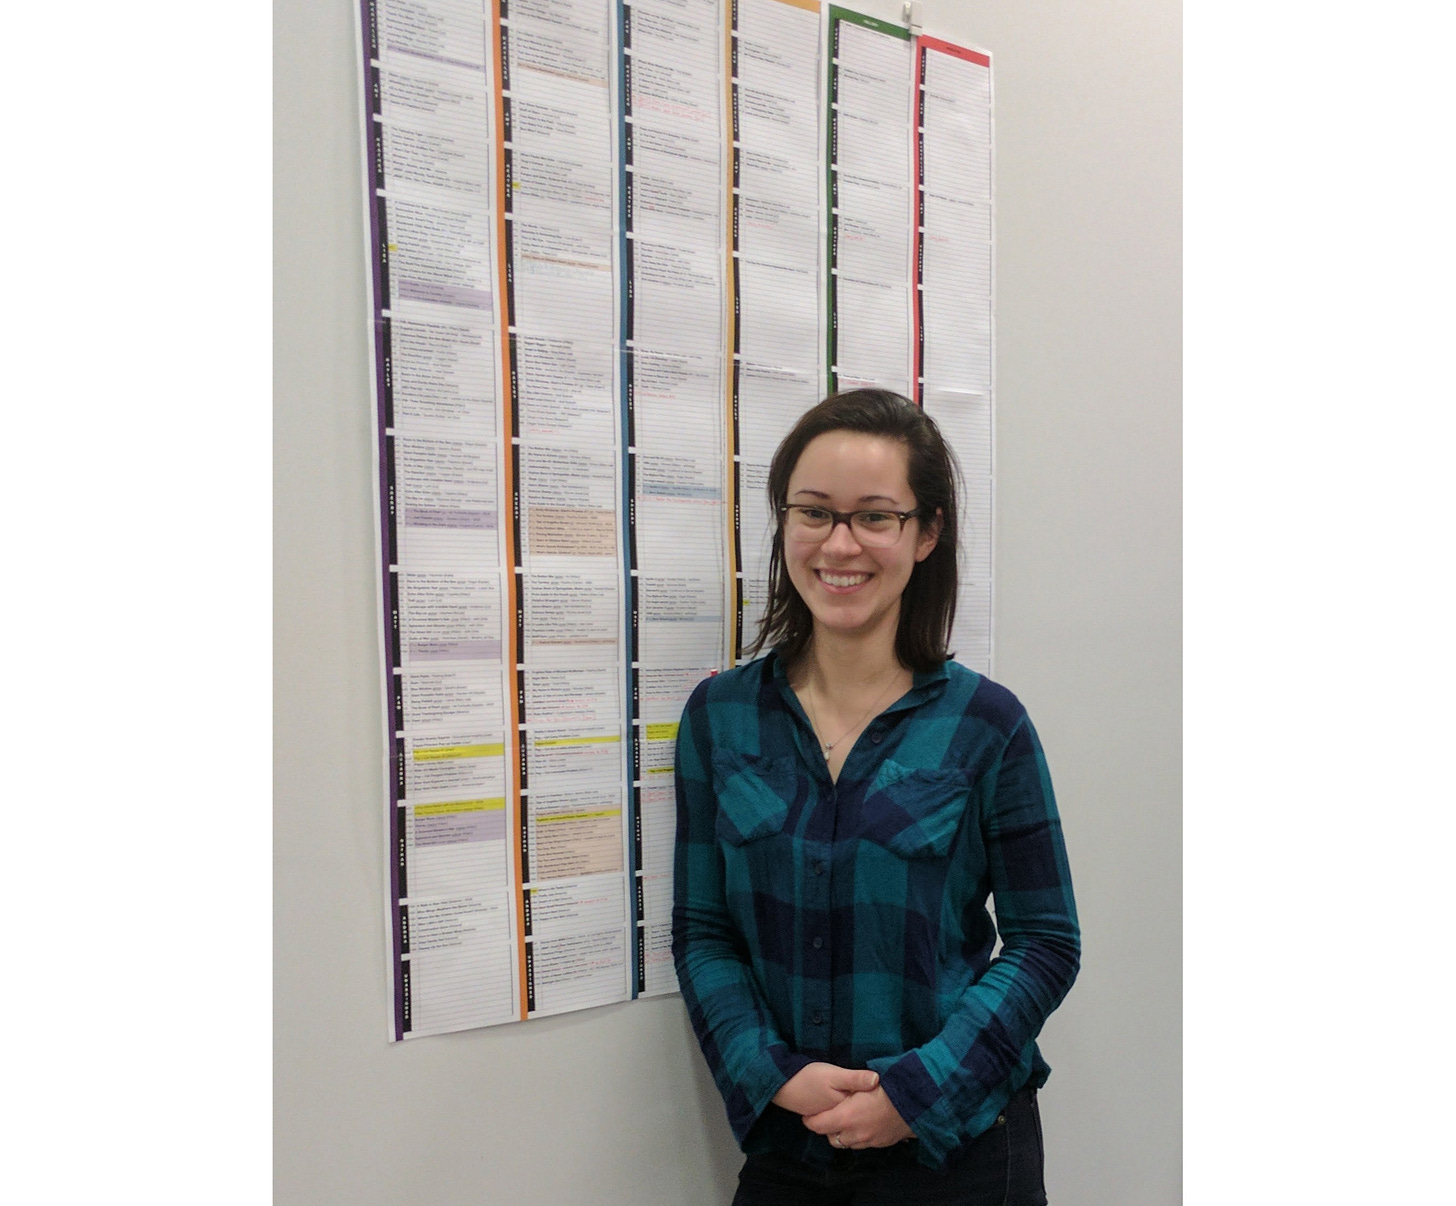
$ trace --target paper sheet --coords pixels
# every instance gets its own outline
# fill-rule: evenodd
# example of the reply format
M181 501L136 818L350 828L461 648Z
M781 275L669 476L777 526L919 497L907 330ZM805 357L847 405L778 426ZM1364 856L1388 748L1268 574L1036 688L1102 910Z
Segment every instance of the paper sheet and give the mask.
M723 358L725 349L724 166L720 6L707 0L636 0L622 5L624 148L624 276L629 308L624 325L624 365L632 442L627 455L633 496L629 566L631 577L632 782L639 821L631 854L638 994L652 994L677 988L670 961L647 957L670 927L670 901L646 887L665 874L661 865L645 866L646 854L670 844L676 815L639 804L656 767L647 758L642 678L650 673L676 688L647 711L676 718L694 684L725 663L726 543L727 506L724 484Z
M824 312L821 283L825 241L822 208L820 77L821 34L819 5L774 0L743 0L736 6L733 154L736 305L732 343L736 353L728 409L736 418L733 435L736 528L732 548L737 586L734 646L739 657L757 635L764 604L770 522L765 487L771 454L797 418L822 397L824 378Z
M983 673L989 672L992 654L993 397L992 144L990 64L986 55L923 36L917 44L917 86L921 99L916 148L919 188L921 321L918 331L919 388L925 411L937 421L960 462L964 476L961 578L951 645L959 661Z
M910 134L913 105L912 46L907 32L836 8L830 34L833 58L829 71L830 125L832 375L839 388L873 384L906 395L913 393L911 333L913 189Z

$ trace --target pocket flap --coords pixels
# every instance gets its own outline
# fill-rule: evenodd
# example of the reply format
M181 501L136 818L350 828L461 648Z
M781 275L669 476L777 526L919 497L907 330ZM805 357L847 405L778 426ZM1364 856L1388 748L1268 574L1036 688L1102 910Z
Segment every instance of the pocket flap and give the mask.
M783 829L794 788L794 765L792 759L774 759L721 750L713 753L714 785L718 808L715 825L717 837L733 845L738 845L779 832Z
M948 853L969 803L969 774L963 769L926 769L909 767L887 760L880 768L865 801L865 836L906 858L942 857Z

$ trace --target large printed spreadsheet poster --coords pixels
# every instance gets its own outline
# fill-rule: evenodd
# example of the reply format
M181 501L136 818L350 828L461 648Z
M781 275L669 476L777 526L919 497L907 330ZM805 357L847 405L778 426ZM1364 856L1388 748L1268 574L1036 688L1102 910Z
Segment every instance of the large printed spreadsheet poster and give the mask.
M696 682L741 660L763 612L772 522L764 490L772 452L797 417L830 389L873 383L909 396L937 419L966 471L966 544L954 647L965 664L986 671L991 655L992 294L991 94L988 56L814 0L359 0L378 480L379 585L387 747L389 1037L398 1040L541 1016L676 990L670 950L674 745L681 708Z

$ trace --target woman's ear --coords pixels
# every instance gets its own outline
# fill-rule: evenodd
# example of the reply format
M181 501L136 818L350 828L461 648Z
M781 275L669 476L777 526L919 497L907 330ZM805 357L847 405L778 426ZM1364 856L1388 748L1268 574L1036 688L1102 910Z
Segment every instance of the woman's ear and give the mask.
M937 546L943 523L943 510L937 506L934 518L921 525L921 529L917 544L915 558L917 562L923 561Z

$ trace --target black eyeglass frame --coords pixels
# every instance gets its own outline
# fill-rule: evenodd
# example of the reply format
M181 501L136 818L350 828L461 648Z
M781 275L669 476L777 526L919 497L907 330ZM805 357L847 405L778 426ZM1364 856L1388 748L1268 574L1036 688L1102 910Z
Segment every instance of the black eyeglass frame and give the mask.
M831 517L831 523L824 535L823 540L827 541L832 535L835 528L842 521L854 534L853 517L860 514L892 515L900 521L900 531L896 538L896 542L902 536L905 525L909 519L922 517L924 508L918 508L908 511L898 511L886 508L865 508L845 513L817 504L786 504L778 507L781 526L786 520L788 512L795 510L813 510L827 512Z

